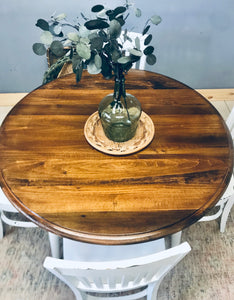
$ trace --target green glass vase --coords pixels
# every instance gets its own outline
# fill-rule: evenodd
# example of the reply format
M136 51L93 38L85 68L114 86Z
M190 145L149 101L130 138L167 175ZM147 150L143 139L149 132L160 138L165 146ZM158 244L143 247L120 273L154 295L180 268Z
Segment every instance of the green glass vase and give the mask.
M133 138L136 132L141 114L141 105L137 98L130 94L126 93L125 88L125 80L124 75L120 77L116 77L115 80L114 93L108 95L103 98L99 105L98 111L102 126L105 134L107 138L115 142L124 142L129 140Z

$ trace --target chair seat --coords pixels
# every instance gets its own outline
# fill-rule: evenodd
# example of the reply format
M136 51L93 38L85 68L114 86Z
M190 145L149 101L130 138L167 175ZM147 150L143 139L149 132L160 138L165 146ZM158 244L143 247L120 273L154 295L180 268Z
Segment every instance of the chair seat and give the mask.
M0 206L1 210L3 210L7 212L9 212L18 213L18 212L10 202L3 192L1 188L0 189Z

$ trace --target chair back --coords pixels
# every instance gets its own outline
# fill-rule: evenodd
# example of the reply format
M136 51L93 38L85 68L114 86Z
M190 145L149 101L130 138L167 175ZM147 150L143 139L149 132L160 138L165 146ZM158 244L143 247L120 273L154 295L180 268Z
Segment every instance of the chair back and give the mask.
M47 257L44 262L44 267L67 284L72 290L76 296L76 299L82 299L82 293L85 292L106 293L110 293L132 291L132 294L126 299L137 299L146 295L151 295L146 299L156 299L157 291L162 280L165 276L191 249L188 243L186 242L173 248L149 255L131 259L114 261L93 262L73 261L57 259ZM133 291L141 287L145 289L138 290L137 293ZM123 295L122 299L125 299Z
M142 34L135 32L127 32L127 36L133 41L126 40L123 45L123 50L125 50L128 55L128 49L133 49L131 48L135 47L135 40L138 36L140 43L140 50L143 51L144 47L144 41L147 35L142 36ZM134 69L145 70L146 60L146 58L144 54L140 59L140 60L133 64L133 67ZM121 42L122 44L124 40L124 31L122 31L120 36L119 38Z
M233 140L234 138L234 107L233 107L230 114L229 115L226 121L228 127L230 131L232 138Z
M1 125L3 121L9 112L12 108L12 106L0 106L0 125Z
M3 192L1 188L0 189L0 211L4 210L5 211L10 212L14 212L14 213L18 212L10 203L9 201ZM13 107L9 106L0 106L0 126L11 109Z
M63 238L63 257L65 260L82 261L97 262L125 260L146 256L166 250L165 239L161 238L156 240L138 243L134 244L122 245L106 245L94 244L72 240L67 238Z

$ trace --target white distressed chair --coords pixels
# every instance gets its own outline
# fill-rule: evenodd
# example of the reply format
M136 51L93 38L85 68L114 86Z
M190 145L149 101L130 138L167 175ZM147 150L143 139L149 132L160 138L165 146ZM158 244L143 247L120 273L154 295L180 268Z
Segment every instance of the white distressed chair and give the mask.
M132 40L132 42L128 40L124 42L123 46L123 50L125 50L128 54L128 49L133 47L134 45L135 47L135 41L136 37L138 37L140 41L140 49L143 53L143 49L147 46L144 46L144 41L147 36L147 35L142 36L142 34L135 32L128 32L127 34ZM139 61L133 64L133 69L145 70L146 60L146 58L144 54ZM122 31L120 36L119 39L121 42L122 44L124 40L124 31Z
M63 258L67 260L84 261L91 261L95 262L102 261L109 261L125 259L130 259L136 257L144 256L152 254L158 252L166 250L165 243L165 239L163 238L157 240L127 245L103 245L93 244L82 242L72 240L67 238L63 238Z
M224 233L226 226L227 220L234 203L234 178L233 173L227 188L225 192L221 198L217 203L215 206L218 209L216 213L202 217L199 221L199 222L210 221L214 220L220 217L220 233ZM233 107L226 121L226 123L231 134L233 141L234 139L234 107ZM181 231L176 233L171 236L171 245L173 246L180 245L182 232Z
M118 298L115 294L115 299L123 300L138 299L147 296L147 300L156 300L159 286L166 274L188 254L191 249L188 243L186 242L173 248L149 255L126 259L107 261L90 262L56 259L51 257L47 257L44 262L44 267L69 286L73 292L77 300L107 299L112 300L114 293L120 292Z
M12 217L8 217L6 213L14 213L16 216L20 214L10 202L5 195L1 188L0 189L0 239L2 239L4 234L3 226L3 222L4 223L15 227L34 228L38 226L34 223L29 221L20 221ZM50 233L48 233L52 256L58 258L60 257L59 236L49 232ZM7 113L10 111L11 107L7 106L0 106L0 126Z
M226 123L229 129L233 140L234 140L234 107L233 107L226 121Z

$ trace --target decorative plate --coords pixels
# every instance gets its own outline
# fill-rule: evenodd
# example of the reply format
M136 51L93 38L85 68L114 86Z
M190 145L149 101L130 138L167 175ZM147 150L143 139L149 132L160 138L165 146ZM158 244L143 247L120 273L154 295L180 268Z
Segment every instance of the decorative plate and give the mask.
M84 134L88 143L96 149L104 153L114 155L126 155L134 153L146 147L153 139L155 130L154 125L150 117L146 113L142 112L138 127L135 135L132 139L125 142L115 142L107 138L104 133L98 113L99 112L94 112L87 120L84 129Z

